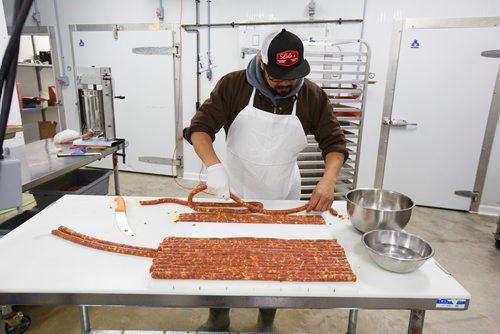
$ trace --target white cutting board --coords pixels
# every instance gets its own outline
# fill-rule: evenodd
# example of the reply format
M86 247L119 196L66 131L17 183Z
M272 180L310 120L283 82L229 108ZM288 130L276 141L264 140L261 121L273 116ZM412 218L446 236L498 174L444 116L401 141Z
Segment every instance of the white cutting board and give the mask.
M441 270L432 258L416 271L409 274L396 274L381 269L372 262L361 243L361 234L354 229L348 220L341 220L323 212L327 225L281 225L259 224L191 223L172 223L178 212L192 212L189 208L173 204L165 204L153 206L140 206L138 202L143 197L125 197L129 224L136 234L134 238L122 234L116 226L114 211L115 204L113 196L75 196L67 195L0 240L0 253L16 255L3 258L3 268L15 268L7 275L0 275L0 293L85 293L108 294L187 295L252 296L299 297L349 297L410 298L470 298L470 294L450 275ZM354 272L358 278L357 282L295 282L239 281L163 280L151 279L149 272L152 259L101 251L81 246L51 235L50 231L61 225L94 237L120 243L156 248L165 236L194 237L269 237L299 239L324 239L335 238L343 247ZM264 201L265 208L281 209L294 207L304 203L297 201ZM345 213L345 202L335 202L334 207L341 213Z

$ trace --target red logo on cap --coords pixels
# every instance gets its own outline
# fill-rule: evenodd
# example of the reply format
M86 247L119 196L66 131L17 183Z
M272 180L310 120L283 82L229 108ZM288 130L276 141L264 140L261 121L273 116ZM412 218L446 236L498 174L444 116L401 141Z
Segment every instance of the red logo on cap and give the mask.
M276 61L277 65L282 66L288 67L292 66L298 62L299 60L299 52L294 50L289 50L281 52L280 52L276 54Z

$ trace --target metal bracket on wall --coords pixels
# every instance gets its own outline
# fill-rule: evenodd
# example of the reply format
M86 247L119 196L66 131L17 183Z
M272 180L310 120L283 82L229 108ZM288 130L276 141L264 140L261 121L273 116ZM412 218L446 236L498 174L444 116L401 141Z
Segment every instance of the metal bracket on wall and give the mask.
M257 54L259 51L259 49L255 48L241 48L241 57L243 60L248 53L248 55L253 54Z

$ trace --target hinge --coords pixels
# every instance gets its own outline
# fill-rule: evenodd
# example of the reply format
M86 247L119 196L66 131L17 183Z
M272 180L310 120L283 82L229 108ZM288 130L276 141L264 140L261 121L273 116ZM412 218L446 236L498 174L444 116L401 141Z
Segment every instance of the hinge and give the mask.
M113 38L116 40L118 40L118 31L122 30L122 27L116 24L113 27Z
M174 46L175 50L176 49L175 53L175 57L180 58L180 43L175 43Z

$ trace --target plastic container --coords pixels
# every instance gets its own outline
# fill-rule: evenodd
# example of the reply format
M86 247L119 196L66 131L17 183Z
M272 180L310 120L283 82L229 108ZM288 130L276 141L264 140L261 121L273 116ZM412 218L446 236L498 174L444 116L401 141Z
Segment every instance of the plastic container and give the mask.
M72 171L51 181L45 183L30 190L30 193L34 195L38 207L41 211L43 209L64 195L107 195L109 186L109 178L112 173L110 170L92 169L87 169L85 168Z

